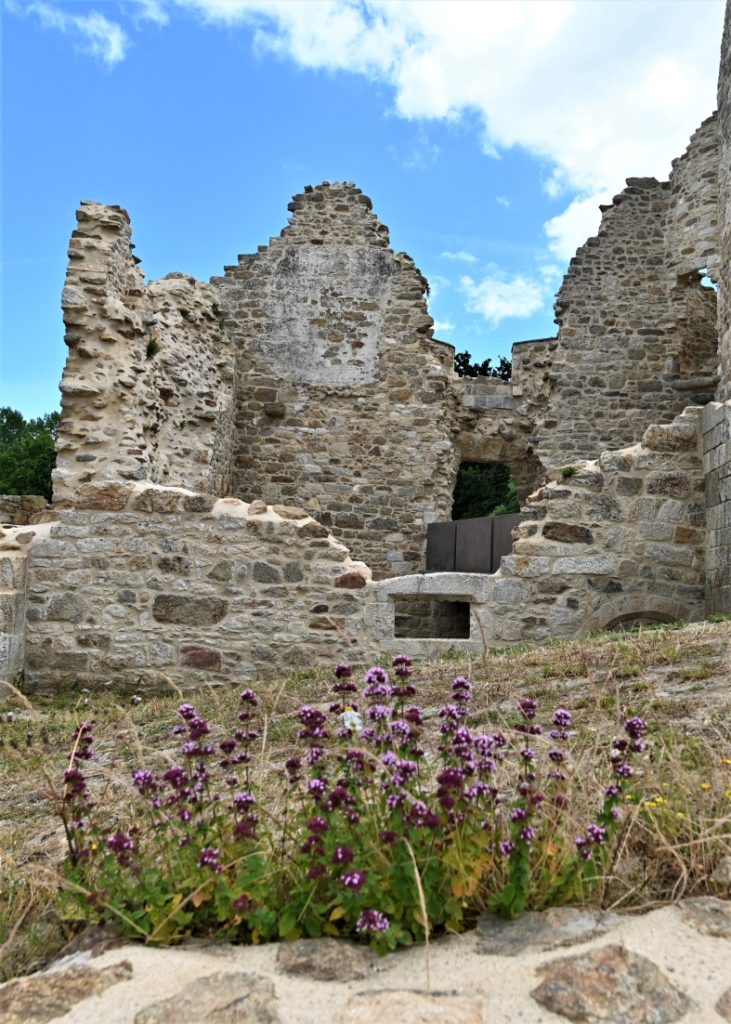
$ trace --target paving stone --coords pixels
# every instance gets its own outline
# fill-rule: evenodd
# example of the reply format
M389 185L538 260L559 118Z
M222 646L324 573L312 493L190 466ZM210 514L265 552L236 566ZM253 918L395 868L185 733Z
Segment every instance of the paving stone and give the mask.
M692 1003L684 993L675 988L651 960L633 953L621 946L609 945L585 954L552 961L537 970L545 979L530 994L540 1004L552 1012L583 1024L669 1024L682 1018L692 1007Z
M559 907L540 912L528 912L515 920L509 920L493 915L482 914L477 921L478 953L503 956L515 956L527 949L534 951L551 949L588 941L618 925L622 921L618 915L598 911Z
M436 993L428 994L406 990L382 990L359 993L348 1002L340 1016L340 1024L484 1024L484 999L480 996L465 996L449 993Z
M50 971L11 981L0 988L0 1024L42 1024L68 1013L76 1004L93 995L98 995L110 986L130 979L133 973L131 964L125 960L118 964L100 970L86 966L72 966L65 970Z
M276 997L273 984L268 978L256 973L231 973L219 972L196 980L182 987L175 996L150 1004L135 1015L134 1024L281 1024L276 1008Z
M731 988L728 988L721 996L718 1000L715 1006L716 1012L725 1020L731 1022Z
M681 901L681 906L683 919L704 934L718 937L731 938L731 901L722 900L715 897L699 897Z
M280 970L290 974L305 975L324 981L344 981L365 978L372 972L374 957L368 948L332 938L304 939L280 944L277 955L277 965Z

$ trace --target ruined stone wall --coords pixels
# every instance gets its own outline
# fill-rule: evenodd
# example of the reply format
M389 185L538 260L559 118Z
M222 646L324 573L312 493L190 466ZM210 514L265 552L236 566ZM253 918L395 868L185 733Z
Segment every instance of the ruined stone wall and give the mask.
M700 407L689 407L670 424L648 426L641 443L616 451L606 451L595 461L576 461L571 472L553 471L551 480L528 499L511 555L505 556L496 574L437 573L386 580L377 585L374 604L368 608L369 628L383 649L403 649L410 653L436 653L452 648L480 651L486 646L545 641L557 637L573 638L623 618L645 621L701 618L704 610L705 574L704 546L705 538L704 472L699 440ZM399 600L470 602L471 610L469 639L409 640L394 636L394 623Z
M731 613L731 401L724 404L712 403L705 407L703 414L703 458L706 486L706 613Z
M87 485L75 508L62 511L45 538L32 542L27 559L25 655L26 685L46 690L68 685L102 686L108 681L141 689L175 685L193 687L291 671L293 666L332 663L343 657L365 658L362 611L371 591L370 571L301 509L275 507L144 484L119 484L114 487Z
M500 463L509 467L517 488L520 501L525 500L543 478L545 472L533 453L532 440L533 421L520 397L522 390L518 382L523 379L516 368L512 383L484 377L460 378L451 382L460 399L458 432L455 442L460 462Z
M13 679L24 669L24 632L26 591L26 549L20 545L12 544L0 551L0 679ZM3 540L6 535L1 531Z
M371 201L350 183L312 187L293 199L291 224L255 254L239 256L238 265L226 267L224 277L212 279L220 293L226 327L238 350L233 494L246 500L260 497L273 503L295 501L341 538L380 575L421 570L428 522L449 518L459 457L454 444L458 398L449 385L453 378L452 348L432 340L432 323L424 298L426 282L409 257L388 248L388 231L371 212Z
M500 572L521 610L494 623L495 635L504 640L547 639L553 636L577 636L591 629L603 628L617 617L655 615L689 619L702 617L704 594L704 540L705 512L703 467L699 439L700 407L689 407L671 423L647 426L640 444L602 453L595 462L576 462L573 473L556 471L551 481L528 500L525 519L516 530L513 554L503 558Z
M0 524L14 525L16 526L27 525L33 517L50 509L49 505L44 497L37 495L8 495L0 494Z
M720 138L719 183L719 213L721 265L719 281L719 309L718 324L720 369L719 400L724 401L731 398L731 5L727 5L721 56L721 67L719 79L718 98Z
M627 178L627 188L605 207L598 236L589 239L572 260L555 304L560 329L556 345L550 345L549 392L543 400L530 395L536 422L535 448L542 462L551 468L590 456L596 451L638 441L647 422L668 422L692 400L701 404L714 398L718 365L715 291L701 286L702 271L719 278L718 176L719 156L718 119L713 115L695 133L685 154L675 162L669 183L650 178Z
M54 473L54 502L70 506L79 485L124 479L157 481L219 493L226 487L229 472L233 365L229 344L221 328L214 289L187 276L173 275L146 287L132 247L129 217L121 208L86 202L77 211L78 226L71 238L67 276L62 301L69 354L61 383L62 417L57 444L57 467Z

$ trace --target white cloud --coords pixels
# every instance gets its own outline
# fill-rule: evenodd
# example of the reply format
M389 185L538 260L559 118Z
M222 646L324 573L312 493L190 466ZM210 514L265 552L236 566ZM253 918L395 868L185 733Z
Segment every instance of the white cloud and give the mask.
M590 236L596 233L600 220L599 203L609 203L612 194L604 192L573 200L562 213L551 219L543 226L549 239L549 250L561 260L568 261L575 253L577 248Z
M441 320L436 319L434 322L434 330L437 334L442 333L449 333L455 329L455 324L447 319Z
M103 15L94 10L84 15L70 14L44 2L34 2L20 8L14 5L10 8L15 12L35 15L43 27L56 29L75 38L77 48L82 52L90 54L111 67L123 60L126 55L128 39L122 27L118 23L110 21Z
M477 282L468 276L461 277L461 287L467 298L466 305L468 312L481 314L492 326L496 326L503 320L509 318L527 318L541 309L547 296L545 288L536 281L518 275L510 279L494 276L487 276Z
M503 195L501 195L496 197L496 203L501 206L507 209L511 207L511 202L509 198Z
M472 264L477 262L477 257L474 255L464 250L460 250L458 251L444 251L439 255L443 258L453 261L457 261Z
M137 21L150 21L162 27L168 24L170 19L167 11L162 0L132 0L136 7L135 13Z
M483 151L490 156L515 145L523 147L546 163L545 191L555 199L565 194L572 200L568 209L548 223L552 250L564 258L598 225L597 195L619 191L626 176L668 176L671 158L682 153L693 130L715 105L715 84L724 5L718 0L694 0L692 7L683 0L654 0L617 6L616 0L531 0L493 0L476 4L473 0L399 0L170 0L214 23L254 25L258 45L305 66L360 73L394 86L396 112L407 119L456 119L467 111L480 117Z

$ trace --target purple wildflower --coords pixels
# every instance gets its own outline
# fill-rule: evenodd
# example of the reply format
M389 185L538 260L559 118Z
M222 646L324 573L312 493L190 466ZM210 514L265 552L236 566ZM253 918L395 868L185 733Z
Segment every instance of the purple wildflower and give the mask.
M625 730L632 740L639 740L647 731L648 727L646 721L637 716L633 716L626 721L624 726Z
M256 802L255 797L249 792L237 792L233 798L233 806L239 813L243 813L249 810Z
M201 850L198 860L198 867L207 867L217 874L222 872L223 868L220 862L221 851L217 848L206 847Z
M367 873L363 871L352 870L347 872L340 877L341 884L355 892L360 891L365 883L367 877Z
M391 710L387 705L376 704L369 708L367 713L369 718L373 721L380 721L386 719L390 716Z
M503 840L498 843L498 850L502 856L509 856L515 849L515 843L511 840Z
M329 830L330 826L327 820L321 816L316 816L307 823L307 828L312 832L318 834L324 833Z
M354 853L346 844L341 846L337 847L333 854L333 862L337 864L348 864L352 862L354 858Z
M362 911L356 922L355 928L358 933L375 933L387 931L390 926L390 922L388 918L379 911L372 909L367 909Z
M534 718L538 706L536 701L529 698L526 698L519 702L518 706L523 716L526 720L530 720Z

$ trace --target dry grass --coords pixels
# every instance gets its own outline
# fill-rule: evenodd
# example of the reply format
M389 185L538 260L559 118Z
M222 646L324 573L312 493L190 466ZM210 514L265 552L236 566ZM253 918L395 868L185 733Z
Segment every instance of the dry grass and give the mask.
M415 666L419 700L431 716L447 698L452 677L463 673L475 683L474 722L492 728L514 721L516 699L530 695L548 710L560 705L575 711L575 724L589 727L583 747L578 751L572 807L576 818L567 825L579 834L600 798L596 773L599 747L628 714L642 714L652 725L652 756L645 759L640 789L629 803L612 868L597 897L604 904L632 910L703 892L724 893L723 884L712 878L731 846L731 622L651 629L631 634L605 634L579 641L489 654L482 658L449 657ZM36 969L52 958L74 933L74 922L62 921L56 910L56 866L64 854L63 832L53 815L52 789L65 767L70 733L80 720L94 720L97 756L90 778L97 799L122 820L129 812L131 769L173 761L176 749L169 733L181 695L144 696L141 703L104 691L29 700L9 687L0 691L0 786L3 796L0 814L0 980ZM325 706L330 702L331 672L312 671L257 685L265 718L261 756L270 784L270 809L277 810L279 766L290 751L297 727L294 717L302 703ZM196 704L211 722L231 723L237 710L238 688L208 688L195 695Z

